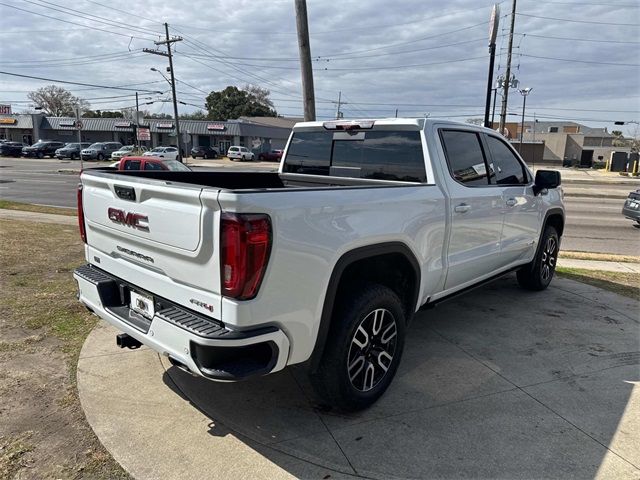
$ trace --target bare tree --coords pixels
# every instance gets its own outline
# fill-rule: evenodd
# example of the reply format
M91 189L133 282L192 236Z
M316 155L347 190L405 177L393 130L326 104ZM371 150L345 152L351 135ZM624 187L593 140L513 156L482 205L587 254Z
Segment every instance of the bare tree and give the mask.
M248 93L253 99L257 103L268 109L274 109L274 105L270 98L270 92L268 89L260 87L256 85L247 84L241 89Z
M54 85L50 85L38 89L27 94L28 98L45 113L52 116L75 116L75 110L79 105L83 112L89 109L90 104L86 101L74 96L71 92L61 87Z

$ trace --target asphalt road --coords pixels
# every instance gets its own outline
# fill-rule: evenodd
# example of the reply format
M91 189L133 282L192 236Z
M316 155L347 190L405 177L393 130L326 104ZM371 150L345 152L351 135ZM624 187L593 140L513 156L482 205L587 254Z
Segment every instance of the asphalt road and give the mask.
M628 186L615 184L583 185L565 183L563 187L567 195L565 199L567 222L562 246L564 250L631 255L640 255L640 229L633 227L633 222L622 217L621 212L623 200L619 198L606 198L596 197L604 191L617 194L617 196L626 195L632 189ZM0 163L0 199L63 207L76 207L77 174L62 174L58 170L79 168L78 162L50 160L1 158ZM594 197L575 197L571 194L574 189L584 195L584 192L593 192ZM245 170L251 167L247 164L233 164ZM85 163L85 169L96 164Z

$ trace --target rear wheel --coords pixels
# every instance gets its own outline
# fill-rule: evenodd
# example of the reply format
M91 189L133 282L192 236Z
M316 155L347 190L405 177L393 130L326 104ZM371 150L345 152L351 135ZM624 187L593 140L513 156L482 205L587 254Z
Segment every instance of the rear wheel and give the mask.
M44 153L42 152L37 152L37 158L41 159L44 158Z
M102 154L98 154L97 156L97 160L100 161L101 161L105 158L104 157Z
M534 259L531 263L521 268L517 273L517 278L520 286L526 289L539 291L547 288L551 281L555 271L559 250L559 237L556 229L552 226L546 226L544 230L538 250Z
M387 389L396 373L403 351L405 335L405 317L400 299L391 289L378 284L368 284L346 297L336 309L325 348L318 371L311 375L311 381L317 393L329 404L345 411L351 411L363 409L374 403Z

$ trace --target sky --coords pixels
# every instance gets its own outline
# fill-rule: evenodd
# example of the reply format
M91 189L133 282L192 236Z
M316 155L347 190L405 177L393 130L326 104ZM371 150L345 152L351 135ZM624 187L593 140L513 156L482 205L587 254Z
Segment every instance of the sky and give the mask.
M240 87L249 83L269 89L278 114L286 116L303 116L294 0L197 0L174 2L154 0L0 0L0 72L103 86L121 86L125 91L59 83L90 103L93 109L111 110L134 106L133 93L138 88L142 108L155 112L172 113L169 85L153 68L166 72L167 58L143 52L142 48L166 50L153 42L164 38L164 22L168 22L170 35L184 39L175 44L174 70L178 83L179 112L192 112L203 106L206 93L233 85ZM398 116L429 116L463 121L483 116L489 62L488 45L489 16L494 2L483 0L395 0L307 0L317 119L334 118L340 91L344 118L372 118ZM532 88L526 103L526 120L573 120L587 125L631 132L636 126L614 126L613 121L640 121L640 0L518 0L516 15L512 70L522 87ZM55 82L0 74L0 104L11 103L14 113L28 108L27 92ZM500 2L500 21L497 40L496 76L505 72L512 1ZM516 88L509 91L508 121L520 121L523 98ZM496 122L502 99L498 96Z

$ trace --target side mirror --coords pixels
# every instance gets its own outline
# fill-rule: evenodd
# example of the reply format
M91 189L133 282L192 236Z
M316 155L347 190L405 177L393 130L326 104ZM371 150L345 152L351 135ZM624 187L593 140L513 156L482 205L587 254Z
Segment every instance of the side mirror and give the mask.
M545 189L549 189L556 188L561 184L561 177L560 172L553 170L538 170L535 175L534 190L534 194L536 195Z

